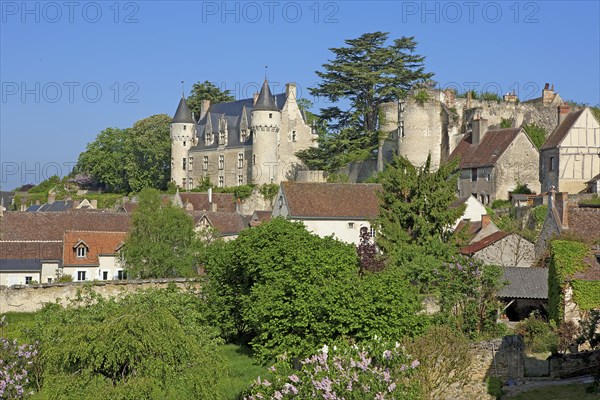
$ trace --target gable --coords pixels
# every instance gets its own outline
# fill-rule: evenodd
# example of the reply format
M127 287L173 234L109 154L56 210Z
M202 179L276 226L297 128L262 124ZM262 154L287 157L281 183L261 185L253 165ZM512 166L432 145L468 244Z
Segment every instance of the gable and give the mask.
M502 155L523 130L519 128L488 130L478 144L472 144L472 133L468 131L449 157L449 160L460 159L459 168L463 169L474 168L489 166L494 166Z
M582 114L584 113L585 109L583 110L577 111L569 113L564 119L554 130L548 137L539 150L545 150L555 148L561 145L563 141L568 134L570 130Z

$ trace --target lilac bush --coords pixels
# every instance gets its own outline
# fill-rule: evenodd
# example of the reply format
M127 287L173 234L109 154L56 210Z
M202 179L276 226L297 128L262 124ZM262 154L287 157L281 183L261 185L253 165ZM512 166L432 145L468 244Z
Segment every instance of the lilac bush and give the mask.
M285 356L280 358L279 362L270 368L270 375L267 379L258 377L252 385L246 400L271 399L315 398L320 399L375 399L380 400L387 399L410 400L420 398L417 386L411 378L421 362L404 353L404 348L397 343L390 345L376 340L370 343L358 345L339 344L331 347L326 346L318 353L300 362L300 367L295 370Z
M23 344L19 345L16 339L12 340L2 337L0 340L0 398L7 398L14 399L25 398L33 393L32 386L33 384L31 376L38 352L35 345L27 344Z

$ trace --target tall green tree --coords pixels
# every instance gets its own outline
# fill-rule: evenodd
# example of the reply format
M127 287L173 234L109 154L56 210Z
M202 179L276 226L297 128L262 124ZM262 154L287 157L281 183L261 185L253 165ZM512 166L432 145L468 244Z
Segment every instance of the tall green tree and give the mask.
M186 100L189 108L196 116L200 115L200 112L202 100L210 100L211 103L228 102L236 100L229 90L222 90L216 85L207 80L203 82L197 82L193 85L190 96Z
M150 278L179 277L187 277L196 275L198 260L201 249L201 244L196 234L192 218L183 210L169 204L163 205L160 194L156 189L144 189L139 194L139 204L132 216L132 227L127 237L123 250L123 254L126 264L126 270L129 277Z
M413 37L403 37L393 40L391 44L387 44L389 36L387 32L364 33L358 38L345 41L347 46L330 49L336 58L323 65L323 71L315 71L322 80L316 87L310 89L312 95L322 97L334 103L345 101L349 104L344 110L339 106L328 107L321 110L321 117L328 122L329 128L338 136L333 151L337 154L347 153L368 147L374 149L380 142L379 131L381 121L380 104L403 99L415 85L426 81L434 75L425 71L424 63L425 57L414 53L417 44Z
M75 170L78 172L89 174L95 181L103 185L106 189L117 192L125 191L129 188L125 166L127 157L126 146L126 140L128 136L128 129L112 128L107 128L100 132L94 141L88 144L85 151L80 154Z
M128 131L126 142L126 151L127 155L125 167L128 179L129 187L136 192L148 187L165 190L170 179L171 157L170 125L172 118L165 114L159 114L137 121Z

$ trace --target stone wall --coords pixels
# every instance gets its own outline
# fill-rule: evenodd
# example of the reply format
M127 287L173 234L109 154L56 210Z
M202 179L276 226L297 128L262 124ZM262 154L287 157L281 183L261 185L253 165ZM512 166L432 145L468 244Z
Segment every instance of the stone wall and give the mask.
M573 354L558 354L554 355L549 358L550 368L550 377L554 379L563 379L592 374L597 374L600 370L600 350L592 351Z
M115 296L124 293L129 293L148 288L166 288L169 284L173 283L181 288L187 287L189 284L200 287L200 282L192 280L175 278L174 279L111 281L98 281L63 283L32 285L15 285L10 287L0 286L0 313L13 312L34 312L40 310L45 304L58 302L66 305L67 299L75 297L78 290L88 286L95 292L105 297Z

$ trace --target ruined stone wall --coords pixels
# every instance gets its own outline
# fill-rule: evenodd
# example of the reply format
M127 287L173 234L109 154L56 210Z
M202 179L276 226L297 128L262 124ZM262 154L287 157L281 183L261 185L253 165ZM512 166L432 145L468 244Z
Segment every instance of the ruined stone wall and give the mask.
M34 312L40 310L45 304L58 302L62 304L66 304L69 298L73 298L77 295L77 291L88 286L95 292L105 297L115 296L124 293L131 293L142 289L153 288L165 288L172 283L183 289L191 284L196 287L200 287L200 282L192 280L182 279L178 278L174 279L141 280L133 281L98 281L32 285L17 285L9 287L3 286L0 287L0 313L13 312Z
M597 373L600 369L600 350L571 354L558 354L554 355L549 358L550 370L550 377L554 379L562 379Z

